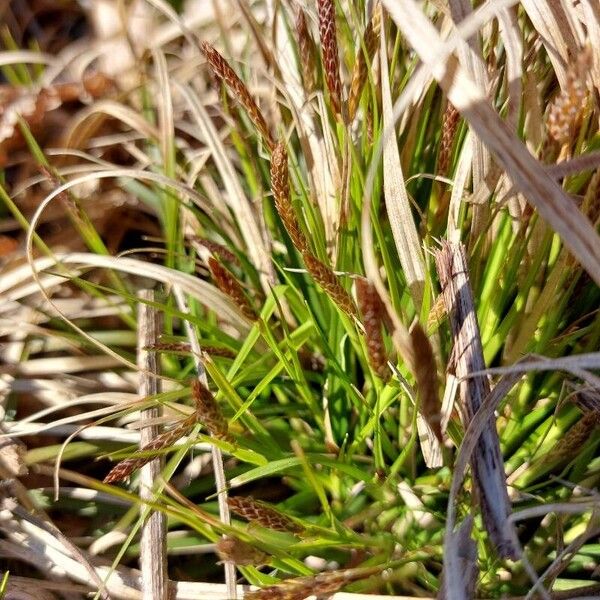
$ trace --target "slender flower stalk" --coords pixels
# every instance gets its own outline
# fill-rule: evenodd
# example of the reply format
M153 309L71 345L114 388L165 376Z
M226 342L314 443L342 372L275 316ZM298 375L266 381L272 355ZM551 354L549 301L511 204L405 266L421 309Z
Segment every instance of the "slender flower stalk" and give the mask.
M334 0L318 0L319 29L324 71L332 107L337 118L341 120L342 114L342 86L341 82L336 29L335 12L335 5Z
M215 76L220 80L224 82L232 95L243 107L268 146L272 150L274 146L274 142L264 117L257 104L244 83L237 75L222 55L212 46L206 42L201 42L201 48Z

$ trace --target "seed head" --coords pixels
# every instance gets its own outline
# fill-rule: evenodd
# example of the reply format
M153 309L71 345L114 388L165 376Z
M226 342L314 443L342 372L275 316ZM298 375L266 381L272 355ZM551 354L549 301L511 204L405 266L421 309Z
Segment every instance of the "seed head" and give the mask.
M357 310L354 302L348 293L339 282L338 278L330 267L324 264L309 252L304 252L303 257L307 269L313 278L342 311L344 311L348 316L353 317L357 315Z
M232 438L228 430L228 423L222 413L219 405L210 390L206 387L197 379L193 379L191 383L192 396L196 404L196 420L202 423L213 437L231 442Z
M443 176L447 175L449 170L451 154L460 118L460 114L454 105L449 100L448 102L443 117L441 139L438 160L438 173Z
M201 42L201 49L207 60L215 77L224 82L232 95L243 107L268 146L271 151L274 146L274 142L263 115L247 87L234 71L222 55L212 46L206 42Z
M315 67L316 63L315 54L315 46L307 25L305 13L302 8L299 8L296 21L296 32L298 41L299 59L305 90L308 94L312 93L316 86Z
M271 506L263 502L255 500L251 497L237 496L227 498L228 503L231 510L248 521L273 530L297 533L304 529L290 518Z
M273 194L277 211L295 247L301 252L308 251L308 243L302 231L290 200L289 178L287 154L284 142L278 142L275 146L272 154L270 171L271 175L271 182Z
M244 291L242 286L232 273L212 257L209 256L208 263L211 274L218 288L232 300L246 317L252 321L256 321L257 317L256 313L249 301Z
M356 288L358 303L364 326L369 362L374 372L380 377L385 380L389 378L390 372L388 365L387 354L383 338L382 331L383 316L386 310L374 285L370 283L367 279L360 278L356 280Z
M334 0L318 0L319 28L324 70L332 107L337 117L341 119L342 111L342 88L340 74L336 29Z

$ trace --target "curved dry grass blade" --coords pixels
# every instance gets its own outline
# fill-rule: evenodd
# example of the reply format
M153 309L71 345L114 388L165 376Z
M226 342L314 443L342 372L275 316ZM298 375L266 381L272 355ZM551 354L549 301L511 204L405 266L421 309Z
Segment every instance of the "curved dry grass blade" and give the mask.
M380 50L382 107L384 130L383 153L384 197L396 248L407 283L409 287L417 314L422 304L425 278L424 259L407 192L405 186L394 127L387 50L384 31L382 29Z

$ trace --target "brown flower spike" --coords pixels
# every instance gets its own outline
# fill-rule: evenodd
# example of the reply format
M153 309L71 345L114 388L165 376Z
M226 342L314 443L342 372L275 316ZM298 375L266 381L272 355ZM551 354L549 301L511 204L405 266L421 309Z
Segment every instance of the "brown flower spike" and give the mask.
M246 318L252 321L257 321L257 316L255 311L252 307L245 293L241 284L232 273L212 257L209 257L208 264L212 276L218 288L232 300L239 308Z
M371 61L376 53L379 43L379 38L381 27L381 16L382 14L381 5L378 1L374 6L372 15L363 35L363 44L366 51L366 58L362 45L358 50L352 76L349 95L348 106L349 119L353 120L356 113L362 92L367 79L369 65L367 61Z
M315 56L315 47L306 22L305 12L299 7L296 22L296 31L298 42L298 48L300 64L305 91L309 94L314 90L316 86L315 67L316 63Z
M460 114L454 105L448 101L443 117L440 149L438 159L438 173L443 176L447 175L449 170L451 154L460 118Z
M295 533L302 531L304 529L290 518L266 503L256 500L250 497L238 496L228 497L228 504L231 510L240 516L252 523L257 524L263 527L279 531L285 531Z
M201 49L207 60L215 76L219 79L223 81L231 93L244 108L252 121L268 146L272 150L274 146L274 141L271 135L263 115L251 94L246 86L219 52L207 42L201 42Z
M388 366L387 355L382 333L382 325L385 308L374 286L366 279L360 278L356 280L356 288L357 296L360 312L362 316L369 360L372 369L379 377L385 380L389 377L390 371Z
M337 117L341 119L342 111L342 88L340 74L336 29L334 0L318 0L319 30L325 76L332 106Z
M202 423L213 437L231 442L232 438L229 433L227 420L225 419L217 402L210 390L206 387L198 380L194 379L191 383L192 396L196 404L196 417L198 421Z
M275 146L272 154L270 171L272 188L276 209L294 245L301 253L308 251L308 243L300 227L290 199L289 177L287 153L284 142L278 142Z

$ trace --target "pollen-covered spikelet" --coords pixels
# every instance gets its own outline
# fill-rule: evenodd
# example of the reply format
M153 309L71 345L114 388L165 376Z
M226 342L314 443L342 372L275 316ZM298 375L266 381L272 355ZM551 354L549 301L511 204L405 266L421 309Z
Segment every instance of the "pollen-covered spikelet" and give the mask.
M268 559L267 554L247 543L235 537L225 536L220 539L216 545L216 553L222 561L229 561L241 566L250 565L261 565L266 563Z
M271 158L271 164L270 169L272 190L277 211L294 245L300 253L308 251L308 243L300 227L290 199L289 177L287 153L284 142L278 142L275 146Z
M549 136L561 145L571 141L580 122L587 94L587 74L591 66L592 56L591 49L587 46L578 56L576 60L567 73L567 81L564 88L553 101L549 110L547 121L547 127Z
M232 511L250 522L273 530L297 533L304 529L289 517L273 507L263 502L254 499L250 497L238 496L228 497L227 502Z
M362 317L365 333L369 362L374 372L381 378L385 380L389 377L390 373L387 357L387 353L383 339L382 328L383 320L386 309L374 286L366 279L360 278L356 280L356 291L360 313Z
M451 154L460 118L460 114L454 105L448 100L443 116L441 137L440 144L440 149L438 157L438 174L445 177L449 171Z
M201 42L201 48L215 76L224 82L230 92L243 107L259 132L270 149L274 148L274 141L261 111L244 83L237 75L222 55L212 46L206 42Z
M202 423L213 437L231 442L232 438L228 430L228 424L220 409L219 405L210 390L206 387L197 379L193 379L191 383L192 396L196 404L196 417L197 421Z
M439 441L442 442L441 419L441 404L439 396L439 388L436 362L431 344L425 332L419 323L416 323L410 331L410 337L412 353L413 367L419 398L419 410Z
M301 72L305 90L308 94L312 93L316 87L315 66L316 68L315 47L307 25L305 13L303 9L299 7L296 20L296 31L298 42L298 48Z
M218 288L232 300L248 320L256 321L257 317L256 312L252 307L245 293L241 284L232 273L212 257L209 256L208 263L211 274Z
M135 471L154 459L153 455L147 455L153 452L158 452L173 445L176 441L190 433L197 421L196 411L188 417L182 420L170 430L162 433L131 456L115 465L104 479L103 483L113 483L127 478Z
M335 17L335 5L334 0L318 0L319 29L324 71L332 107L337 117L341 119L342 111L342 87L341 83Z
M352 75L349 94L348 105L348 115L350 120L354 119L363 88L367 79L369 63L367 62L372 60L378 48L382 17L382 10L379 0L374 6L371 18L365 30L363 37L364 51L363 46L359 47Z
M330 267L326 265L309 252L304 252L303 257L307 270L318 284L337 305L344 312L351 317L357 316L357 310L354 302L348 292L341 285L336 275Z

